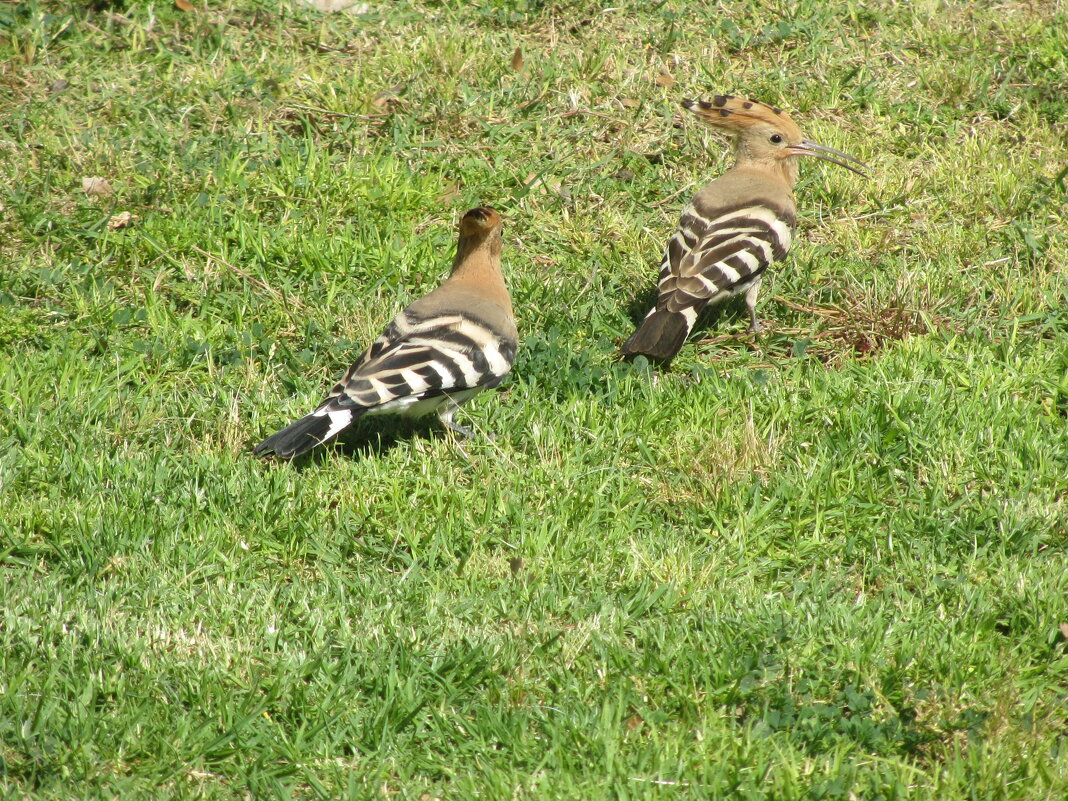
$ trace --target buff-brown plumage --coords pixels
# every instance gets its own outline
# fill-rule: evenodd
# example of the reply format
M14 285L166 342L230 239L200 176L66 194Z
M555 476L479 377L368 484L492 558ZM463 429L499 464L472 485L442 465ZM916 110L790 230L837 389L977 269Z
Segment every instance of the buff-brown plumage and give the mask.
M336 436L362 416L387 414L415 417L436 413L444 425L465 435L469 432L451 420L456 409L484 389L497 386L511 369L519 342L510 297L501 271L502 221L495 209L483 207L469 210L460 221L457 249L450 277L435 290L404 308L356 361L316 409L265 440L253 450L256 455L274 454L291 459Z
M721 94L710 101L683 100L681 104L705 122L735 136L735 163L727 172L701 189L683 212L678 229L668 243L660 269L656 303L621 349L623 357L643 356L667 362L679 352L703 308L737 294L744 294L753 331L761 330L755 310L761 279L771 262L784 259L792 243L796 215L793 192L798 176L798 156L813 156L859 172L864 165L853 157L803 138L801 130L784 110L754 100Z

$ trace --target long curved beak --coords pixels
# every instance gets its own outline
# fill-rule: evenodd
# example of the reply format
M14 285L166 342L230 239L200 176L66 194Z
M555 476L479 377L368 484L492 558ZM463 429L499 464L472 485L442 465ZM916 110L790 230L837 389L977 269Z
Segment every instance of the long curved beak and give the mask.
M788 148L791 154L801 156L810 156L836 164L852 171L866 178L871 177L865 172L867 165L854 157L835 149L807 140L802 140L801 144Z

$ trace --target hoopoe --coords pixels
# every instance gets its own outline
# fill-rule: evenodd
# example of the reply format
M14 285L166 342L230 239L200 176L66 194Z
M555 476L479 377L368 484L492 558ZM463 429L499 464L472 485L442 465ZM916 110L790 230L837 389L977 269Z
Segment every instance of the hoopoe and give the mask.
M684 99L681 104L707 123L736 135L735 164L725 173L700 190L683 213L677 231L668 242L659 275L656 303L620 351L625 358L642 354L657 361L669 361L680 350L704 307L744 292L753 333L761 330L755 308L762 275L772 261L783 259L791 246L795 222L794 186L798 177L797 156L814 156L862 174L863 163L849 155L803 138L801 131L782 109L730 95L719 95L709 102Z
M444 425L468 437L471 432L451 420L456 409L483 389L497 387L511 369L517 350L518 338L510 297L501 272L502 219L495 209L484 207L468 210L460 220L458 244L451 274L441 286L401 311L313 411L263 441L253 451L257 456L272 453L289 460L336 436L362 416L389 414L417 417L436 412Z

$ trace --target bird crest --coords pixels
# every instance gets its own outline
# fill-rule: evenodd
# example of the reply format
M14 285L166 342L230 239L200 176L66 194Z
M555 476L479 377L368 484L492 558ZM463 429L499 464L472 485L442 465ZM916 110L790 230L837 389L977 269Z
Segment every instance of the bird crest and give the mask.
M717 95L710 101L683 99L682 106L693 112L708 124L738 133L758 125L771 125L778 129L790 140L799 140L802 136L802 132L785 111L780 108L754 100L731 95Z
M500 225L501 219L499 212L491 207L485 206L471 209L464 214L459 223L459 230L462 235L471 235L492 229Z

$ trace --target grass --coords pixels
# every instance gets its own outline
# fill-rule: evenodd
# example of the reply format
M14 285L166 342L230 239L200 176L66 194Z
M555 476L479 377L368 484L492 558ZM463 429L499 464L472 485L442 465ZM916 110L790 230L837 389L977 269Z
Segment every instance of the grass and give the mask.
M1066 230L1068 19L1061 3L793 3L381 2L365 14L320 15L297 4L223 1L188 13L167 2L89 7L36 0L0 5L0 409L0 790L6 797L705 799L1062 799L1068 792L1068 237ZM448 267L458 213L479 202L507 213L506 264L523 342L513 378L458 416L483 434L460 448L432 426L392 432L294 466L252 460L249 447L311 405L397 308L435 285ZM666 374L616 362L614 352L648 299L660 250L689 194L728 164L727 143L678 112L679 97L743 92L790 108L808 135L870 161L873 181L814 162L802 166L798 244L769 280L761 308L769 332L748 338L744 310L732 308L705 326ZM112 195L84 194L84 177L107 178Z

